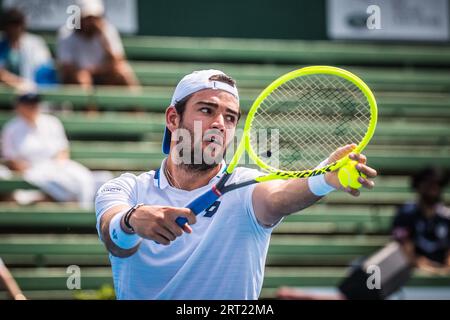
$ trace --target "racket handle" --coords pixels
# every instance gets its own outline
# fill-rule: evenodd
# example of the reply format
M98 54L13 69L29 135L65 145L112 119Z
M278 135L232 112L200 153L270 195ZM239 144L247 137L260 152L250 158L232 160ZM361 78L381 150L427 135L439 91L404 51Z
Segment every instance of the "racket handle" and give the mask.
M219 195L212 189L209 190L189 203L186 207L187 208L191 209L192 212L196 215L200 214L202 212L211 206L219 197ZM176 223L181 227L182 227L189 221L184 217L179 217L176 219Z

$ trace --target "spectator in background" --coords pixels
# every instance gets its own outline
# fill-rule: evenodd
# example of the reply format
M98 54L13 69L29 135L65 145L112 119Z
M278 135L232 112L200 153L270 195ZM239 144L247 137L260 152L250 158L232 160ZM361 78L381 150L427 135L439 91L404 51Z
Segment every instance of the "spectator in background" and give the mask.
M69 30L65 26L60 29L58 40L57 58L60 66L64 83L74 84L78 84L87 89L97 84L102 85L119 85L133 87L139 85L131 68L125 59L123 46L118 31L104 17L104 7L101 0L81 0L77 2L81 11L81 18L80 29Z
M39 109L40 96L31 92L18 97L15 106L17 116L6 123L2 133L2 154L9 168L21 174L26 181L37 186L54 200L59 201L76 201L84 208L91 208L96 187L93 175L87 168L69 158L69 144L62 124L56 117L41 113Z
M417 199L415 203L408 203L400 207L393 221L393 235L395 239L401 243L403 248L415 266L421 269L437 274L450 274L450 209L444 206L442 194L448 182L448 176L443 170L434 167L430 167L422 170L413 176L412 181L412 187L417 193Z
M20 90L29 90L38 85L56 84L56 75L50 53L43 39L40 37L26 32L26 20L24 14L16 8L5 9L2 15L1 24L3 35L0 41L0 81L11 87Z

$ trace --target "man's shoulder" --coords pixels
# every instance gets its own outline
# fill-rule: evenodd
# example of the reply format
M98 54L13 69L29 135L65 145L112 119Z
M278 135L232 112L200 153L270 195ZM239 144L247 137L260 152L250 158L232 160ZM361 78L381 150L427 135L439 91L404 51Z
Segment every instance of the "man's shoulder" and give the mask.
M46 113L40 113L39 115L39 119L47 123L56 124L61 124L61 121L56 116Z
M442 204L438 206L436 212L439 217L446 220L450 223L450 208Z
M232 180L235 181L248 180L253 179L259 176L263 175L264 174L260 171L256 169L249 168L243 167L237 167L233 172Z
M3 127L3 133L10 133L14 132L19 131L18 128L19 128L21 132L24 124L20 117L16 116L15 116L6 123L5 124Z
M119 32L117 28L111 23L107 20L105 18L104 22L104 26L105 32L109 33L113 33L119 35Z
M68 39L72 37L76 37L76 32L75 34L74 30L70 29L66 26L64 25L59 28L57 32L57 40L59 41L63 41Z
M44 39L40 36L35 34L29 33L25 33L22 38L22 43L29 49L32 50L32 48L35 48L40 47L38 48L46 47L47 45Z
M412 216L416 215L418 208L416 203L408 202L399 207L398 214L408 216Z
M121 175L107 182L104 186L107 190L108 189L115 186L113 185L119 186L117 185L126 186L133 188L140 187L138 188L147 187L151 183L153 183L153 179L156 171L150 171L148 172L141 173L137 175L129 172L121 174Z

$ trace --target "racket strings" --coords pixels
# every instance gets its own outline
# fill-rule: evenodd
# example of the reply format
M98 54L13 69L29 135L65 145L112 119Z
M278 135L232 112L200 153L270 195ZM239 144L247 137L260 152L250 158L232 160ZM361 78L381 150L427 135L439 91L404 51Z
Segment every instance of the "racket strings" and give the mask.
M295 171L314 168L331 154L337 148L350 143L359 143L365 135L370 121L370 108L365 96L358 87L351 82L338 76L321 74L304 76L287 81L278 87L267 97L263 100L253 119L250 135L250 143L252 148L267 165L286 171ZM269 131L268 136L277 136L278 140L276 143L269 143L266 138L261 140L259 132L264 130Z

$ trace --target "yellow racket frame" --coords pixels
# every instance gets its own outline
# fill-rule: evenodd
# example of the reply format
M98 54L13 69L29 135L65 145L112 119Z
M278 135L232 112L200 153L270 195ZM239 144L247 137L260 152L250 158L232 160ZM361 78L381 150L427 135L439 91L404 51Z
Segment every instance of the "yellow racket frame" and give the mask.
M378 112L377 104L374 95L368 86L358 77L350 72L340 68L328 66L310 66L293 71L282 76L277 79L264 89L254 102L248 113L246 120L242 139L230 163L227 168L227 173L232 173L237 165L242 154L246 151L251 159L263 170L269 174L254 179L259 182L281 179L300 178L304 178L337 170L349 162L348 156L318 169L295 171L284 171L270 166L260 159L250 144L250 132L254 117L263 100L281 85L295 78L317 74L327 74L337 76L348 80L360 89L366 97L370 107L370 121L365 136L353 151L355 153L360 153L367 145L371 139L375 131L377 122Z

